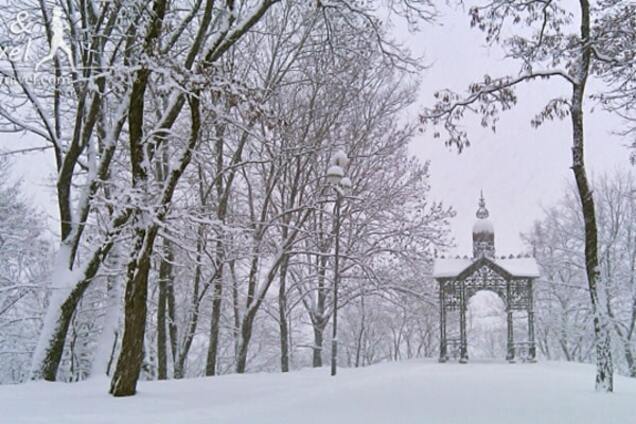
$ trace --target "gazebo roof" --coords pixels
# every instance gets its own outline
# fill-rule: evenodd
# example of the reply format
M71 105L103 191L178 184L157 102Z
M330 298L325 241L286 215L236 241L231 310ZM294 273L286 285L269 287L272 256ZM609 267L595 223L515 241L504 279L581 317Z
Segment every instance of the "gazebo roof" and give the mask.
M486 257L474 258L461 257L451 258L436 258L434 263L433 274L433 278L450 278L457 277L477 262L480 261L487 261L502 269L513 277L528 278L534 278L539 277L539 267L534 257L500 257L490 258Z

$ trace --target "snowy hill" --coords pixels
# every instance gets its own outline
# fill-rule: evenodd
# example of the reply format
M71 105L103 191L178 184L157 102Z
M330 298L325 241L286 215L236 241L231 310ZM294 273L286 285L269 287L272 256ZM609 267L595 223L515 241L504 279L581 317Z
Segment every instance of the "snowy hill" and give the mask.
M80 424L99 423L233 424L342 423L350 424L409 423L423 424L482 423L584 424L588 423L621 424L636 423L636 380L617 377L615 394L598 394L593 391L594 368L585 365L556 363L518 364L495 363L445 364L418 361L376 365L362 369L342 369L336 379L329 377L327 368L305 370L286 374L264 374L236 375L190 380L142 383L136 397L115 399L106 394L108 382L102 379L75 384L51 383L42 382L16 386L0 386L0 422L14 424L27 423Z

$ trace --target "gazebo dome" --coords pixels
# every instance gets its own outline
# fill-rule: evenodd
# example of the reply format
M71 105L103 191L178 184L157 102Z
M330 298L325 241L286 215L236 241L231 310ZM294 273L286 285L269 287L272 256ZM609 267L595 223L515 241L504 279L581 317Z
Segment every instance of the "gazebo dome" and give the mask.
M480 233L489 233L494 234L494 227L491 221L487 219L479 219L474 223L473 228L473 234Z

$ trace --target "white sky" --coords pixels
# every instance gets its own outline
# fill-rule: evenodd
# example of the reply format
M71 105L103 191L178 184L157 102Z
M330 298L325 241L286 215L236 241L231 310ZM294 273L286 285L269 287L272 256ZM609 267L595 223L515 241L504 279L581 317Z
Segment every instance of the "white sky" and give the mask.
M472 146L459 155L429 133L418 135L412 145L412 152L423 160L431 160L432 197L454 207L458 214L453 223L453 233L458 245L454 253L471 254L471 228L474 221L479 191L483 188L491 218L495 225L497 254L519 253L523 248L518 234L527 230L533 221L541 216L542 205L548 205L560 196L566 184L572 181L570 166L570 121L548 123L538 130L530 128L530 118L539 111L546 100L558 93L566 94L564 85L541 81L524 86L519 92L520 101L515 110L503 115L496 134L483 129L472 120L465 121L473 142ZM444 25L430 26L415 35L401 35L416 55L424 55L426 62L433 65L423 75L419 102L413 110L413 115L425 105L433 103L432 93L437 89L448 88L463 90L471 80L478 79L486 73L496 76L515 71L518 67L508 62L504 62L500 51L483 47L482 34L469 28L469 19L466 12L444 9L440 20ZM626 141L609 133L620 127L620 120L601 112L586 115L587 162L589 170L598 174L629 166L628 151L624 146ZM28 196L51 217L51 224L56 223L55 197L49 187L55 179L51 151L15 157L16 169L23 178ZM0 135L0 148L24 148L35 144L32 140L13 135Z

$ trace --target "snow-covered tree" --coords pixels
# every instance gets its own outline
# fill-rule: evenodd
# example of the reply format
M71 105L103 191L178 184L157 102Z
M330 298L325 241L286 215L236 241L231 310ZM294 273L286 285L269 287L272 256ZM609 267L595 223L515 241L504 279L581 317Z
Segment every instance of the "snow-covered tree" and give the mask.
M67 2L11 1L0 12L6 23L25 15L32 20L31 32L8 38L15 43L32 43L34 54L24 58L5 57L4 76L17 81L0 89L7 102L0 111L3 132L28 132L42 139L53 154L57 168L56 191L59 215L59 247L53 277L56 281L32 363L32 378L54 380L62 375L80 378L97 369L112 373L111 393L119 397L134 394L140 374L150 378L182 377L187 373L190 351L201 357L200 329L209 332L206 373L215 374L217 354L229 346L221 338L227 317L231 315L235 370L244 372L259 310L267 302L270 287L284 283L291 252L311 234L304 226L322 201L313 179L323 177L322 165L332 149L347 136L372 137L387 129L386 143L404 143L409 135L385 124L401 106L401 102L381 104L384 122L367 115L367 134L361 120L353 121L356 95L365 92L367 101L383 100L373 96L377 81L365 65L415 69L406 52L390 39L377 11L389 9L403 17L412 26L432 18L433 8L428 0L355 2L342 0L301 3L275 0L247 1L196 1ZM305 115L297 114L280 100L296 91L305 96L308 78L319 90L317 97L303 97ZM424 177L422 166L412 163L409 185ZM39 84L26 77L35 69L38 77L53 78L54 84ZM322 75L309 75L301 64L320 63ZM447 211L431 206L432 221L442 223ZM312 126L325 111L329 115L322 133ZM366 138L364 154L388 155L374 150L374 141ZM123 297L123 328L118 327L119 296ZM211 317L209 328L201 325L203 313ZM97 349L92 367L87 351ZM321 89L329 78L334 79L330 90ZM231 314L223 303L228 296L232 302Z

